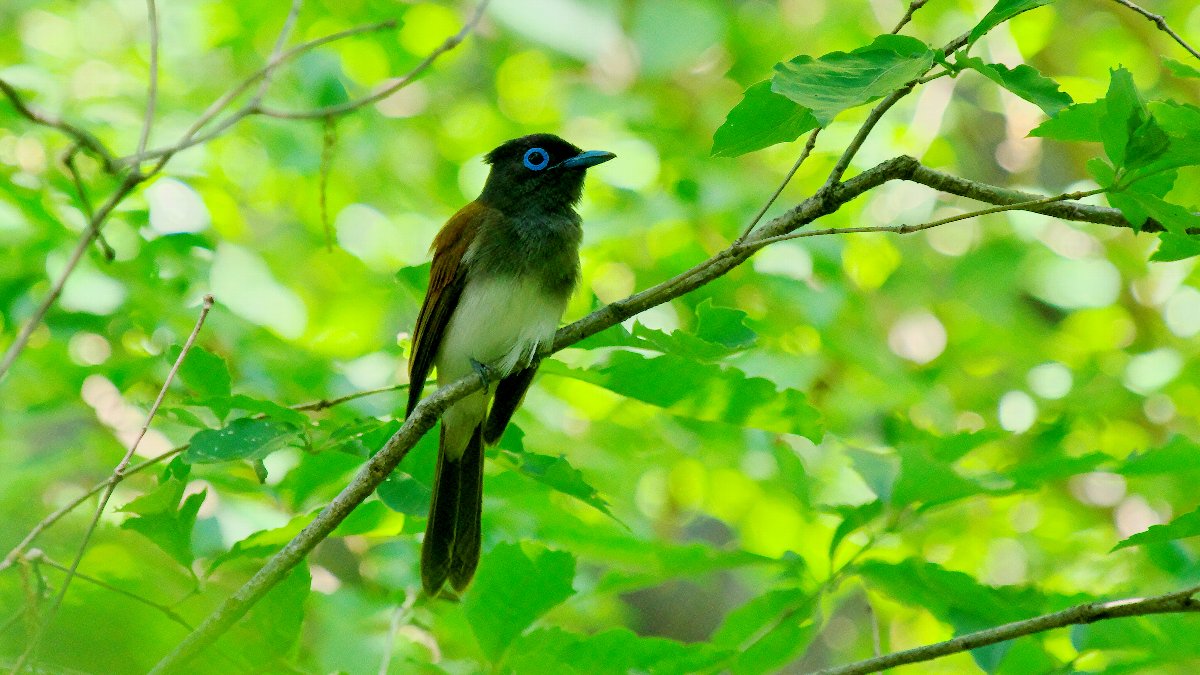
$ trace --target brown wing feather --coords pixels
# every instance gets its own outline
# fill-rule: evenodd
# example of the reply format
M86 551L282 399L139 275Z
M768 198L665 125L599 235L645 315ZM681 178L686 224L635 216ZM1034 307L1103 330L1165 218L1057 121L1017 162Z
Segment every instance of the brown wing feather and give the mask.
M406 416L411 413L419 401L424 383L431 369L445 330L456 307L466 282L466 267L460 263L483 222L495 215L494 210L478 202L472 202L453 215L437 234L431 247L433 254L429 286L416 322L409 365L410 387Z

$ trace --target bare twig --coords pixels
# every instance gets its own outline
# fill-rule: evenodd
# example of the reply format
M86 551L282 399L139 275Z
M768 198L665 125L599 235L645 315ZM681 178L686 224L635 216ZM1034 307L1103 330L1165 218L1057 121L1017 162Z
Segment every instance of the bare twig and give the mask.
M150 35L150 55L147 100L144 119L137 147L136 155L140 155L145 151L153 124L158 91L160 27L155 0L146 0Z
M925 230L951 223L994 213L1015 210L1032 210L1032 208L1058 202L1080 199L1108 191L1104 188L1068 193L1032 200L1003 205L965 213L916 225L871 226L809 230L756 239L749 245L756 250L776 242L811 237L853 233L884 232L900 234L907 234Z
M82 146L75 144L65 153L62 160L74 185L78 199L86 221L90 223L94 217L94 209L77 165L77 155ZM115 258L116 254L103 235L99 230L96 234L96 242L106 260L111 263Z
M5 376L50 308L61 294L66 282L94 240L99 236L100 230L111 211L141 182L142 178L136 173L129 173L117 189L93 216L47 297L46 296L23 326L0 362L0 381Z
M1150 12L1129 0L1112 0L1115 2L1128 8L1141 15L1155 24L1159 30L1166 33L1194 57L1200 60L1200 52L1189 44L1177 33L1168 25L1164 17Z
M266 94L270 86L275 67L281 62L281 56L297 20L303 4L303 0L293 0L290 10L278 35L267 63L269 69L261 79L258 90L255 95L255 104L261 101Z
M904 15L892 30L890 34L898 34L911 20L915 12L923 7L930 0L912 0L909 4Z
M410 84L427 69L443 54L457 47L479 23L490 0L481 0L472 15L457 33L449 37L428 55L407 74L370 95L340 104L304 111L291 111L272 108L260 108L259 112L265 116L287 119L316 119L342 115L375 103L384 99Z
M0 90L9 100L18 113L32 122L58 130L71 138L81 147L85 149L102 164L105 172L117 174L117 162L114 156L100 140L88 131L64 120L30 107L10 83L0 78Z
M126 478L167 460L185 451L189 446L185 444L131 466L121 475L111 475L47 516L33 527L30 531L0 562L0 572L14 566L43 531L56 523L91 497L121 482ZM407 390L409 383L393 386L361 391L331 399L327 399L289 406L292 410L315 412L322 411L355 400L384 393ZM436 380L430 380L427 385L435 384Z
M152 608L160 612L170 620L188 630L193 630L193 626L176 612L167 606L126 590L94 577L75 571L72 576L86 582L113 592ZM38 553L40 563L61 571L70 573L70 568L50 559L36 550L30 554Z
M816 141L821 129L819 127L811 132L799 157L776 189L747 225L734 243L742 243L750 234L792 179L798 170L810 155L815 146Z
M1131 598L1112 601L1087 603L1057 612L958 636L949 640L820 671L820 675L864 675L907 664L925 662L947 655L969 651L981 647L1057 628L1073 625L1085 625L1099 621L1123 617L1170 613L1187 613L1200 611L1200 603L1193 598L1200 590L1199 585L1184 590L1148 598Z
M112 482L102 493L93 517L83 536L73 561L49 610L46 614L12 670L13 674L21 672L26 662L37 650L46 630L52 622L68 590L92 536L115 488L116 482ZM144 424L136 438L113 471L112 475L116 477L124 475L137 448L145 435L181 365L192 347L214 303L213 297L209 295L204 298L200 314L178 357L169 372L157 397L147 414Z

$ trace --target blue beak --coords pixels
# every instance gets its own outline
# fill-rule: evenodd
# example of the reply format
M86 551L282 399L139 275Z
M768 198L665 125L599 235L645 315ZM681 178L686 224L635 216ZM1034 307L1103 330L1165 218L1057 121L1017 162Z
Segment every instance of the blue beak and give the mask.
M616 156L613 152L593 150L583 152L560 163L558 166L562 168L580 168L585 169L602 163L612 159Z

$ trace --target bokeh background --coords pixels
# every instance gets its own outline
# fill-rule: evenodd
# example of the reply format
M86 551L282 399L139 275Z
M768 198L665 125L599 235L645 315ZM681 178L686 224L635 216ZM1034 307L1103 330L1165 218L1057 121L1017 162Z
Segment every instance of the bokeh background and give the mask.
M705 289L636 317L642 329L703 336L705 315L743 325L713 358L674 354L682 370L629 369L612 382L594 375L613 351L598 344L562 352L539 379L486 476L484 568L464 603L404 603L418 584L416 561L433 446L418 446L388 499L373 499L356 529L321 544L306 567L195 667L223 671L346 672L520 672L729 669L739 672L799 671L917 645L1094 598L1166 592L1200 577L1194 539L1110 551L1121 539L1195 509L1200 406L1200 277L1194 261L1147 263L1154 237L1011 211L906 236L850 235L776 244ZM116 259L88 255L0 388L0 548L6 553L38 520L107 476L137 432L207 292L217 303L197 343L227 366L234 393L287 406L404 382L408 342L425 281L426 249L438 227L477 193L487 172L480 156L507 138L544 130L619 158L588 173L583 279L566 319L662 281L704 259L734 239L793 163L801 144L782 144L738 158L710 158L712 135L749 85L769 77L776 61L859 47L894 26L905 5L894 1L494 0L476 31L407 89L333 122L248 117L215 140L179 153L156 180L121 203L103 231ZM305 515L327 502L396 425L404 394L393 391L310 414L301 432L263 460L265 483L248 461L148 470L119 485L79 571L197 622L253 572ZM149 50L145 3L134 0L7 0L0 8L0 73L38 107L69 118L124 154L136 148L145 102ZM854 161L853 172L902 153L966 178L1048 194L1093 187L1083 166L1098 148L1025 137L1045 116L969 72L926 84L888 114ZM1147 21L1109 1L1061 0L994 30L973 52L1004 64L1032 63L1080 102L1104 95L1110 69L1122 63L1149 97L1196 103L1200 80L1173 78L1158 57L1191 58ZM30 125L6 104L0 107L0 341L5 348L50 287L85 224L60 158L69 145L59 133ZM332 0L305 2L293 35L296 42L391 18L400 26L339 41L305 55L279 72L265 101L278 109L307 110L361 96L411 68L461 26L472 7L460 3ZM286 2L162 2L161 78L151 148L170 145L213 100L263 65L286 15ZM1060 631L919 667L921 672L1189 671L1200 659L1193 618L1162 616ZM187 633L160 610L85 580L75 581L40 653L55 672L143 672ZM717 396L744 374L808 401L753 429L733 423L720 410L656 403L656 392L687 371ZM64 575L47 564L21 564L0 573L0 663L15 660ZM822 227L919 223L977 207L913 184L888 183L818 223ZM138 454L154 456L221 422L198 374L175 385ZM833 123L768 217L810 195L864 118L860 108ZM992 3L931 0L905 32L938 46L972 27ZM93 510L92 501L48 530L37 543L52 562L70 563ZM1147 1L1184 36L1200 42L1200 9L1190 0ZM192 526L175 499L161 514L120 508L173 488L202 498ZM488 622L528 600L535 626L520 638ZM1130 457L1162 447L1174 453L1166 471L1129 471ZM117 184L84 158L83 178L97 203ZM1178 179L1171 201L1200 205L1196 170ZM128 523L157 517L154 538ZM824 432L797 418L813 406Z

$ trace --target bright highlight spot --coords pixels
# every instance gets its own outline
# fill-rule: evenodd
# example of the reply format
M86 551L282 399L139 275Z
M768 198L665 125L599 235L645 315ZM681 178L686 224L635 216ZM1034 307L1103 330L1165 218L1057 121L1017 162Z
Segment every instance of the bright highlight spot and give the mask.
M998 408L998 414L1001 427L1014 433L1022 433L1030 428L1036 420L1038 410L1035 402L1027 393L1020 391L1010 391L1001 398Z
M1033 367L1027 375L1027 382L1035 394L1044 399L1056 400L1068 395L1073 385L1073 378L1070 370L1062 364L1057 362L1049 362Z
M1169 330L1179 337L1186 338L1200 334L1200 290L1189 286L1182 286L1168 301L1164 309L1164 319Z
M1183 361L1180 355L1175 350L1168 348L1163 348L1132 357L1125 370L1124 381L1125 386L1132 391L1142 394L1147 394L1160 388L1175 378L1182 369Z
M919 364L928 363L940 355L945 349L947 342L947 334L941 322L932 314L924 311L903 316L891 327L888 337L888 343L891 350L900 357Z
M218 247L211 269L210 282L214 297L233 312L250 322L269 328L285 338L297 338L304 332L307 322L307 312L303 303L295 293L275 280L265 262L255 254L243 248L228 244L223 244Z
M210 216L208 210L199 194L183 182L170 178L164 178L151 185L145 192L149 207L149 219L152 229L162 234L187 233L199 232L210 225Z

